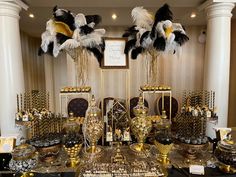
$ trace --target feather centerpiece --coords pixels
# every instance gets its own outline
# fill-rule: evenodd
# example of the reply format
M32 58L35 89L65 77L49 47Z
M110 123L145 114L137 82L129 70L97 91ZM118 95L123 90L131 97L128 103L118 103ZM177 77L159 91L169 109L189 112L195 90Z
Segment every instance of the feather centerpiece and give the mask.
M41 36L42 41L39 50L38 54L41 55L44 53L48 53L55 57L56 57L63 51L67 52L75 61L78 69L78 75L83 76L79 82L85 85L85 74L80 74L85 71L88 66L84 65L89 62L85 61L82 62L78 60L88 60L89 55L93 55L101 66L101 60L103 56L105 45L103 38L105 34L105 29L95 29L95 26L101 22L101 17L98 15L85 15L81 13L75 15L69 11L64 9L59 9L56 5L53 9L53 16L46 24L46 30ZM79 65L79 63L84 63L83 65Z
M173 14L170 9L168 4L164 4L161 8L158 9L154 17L150 14L153 14L142 7L136 7L132 10L131 15L133 19L134 25L130 28L126 30L123 36L128 38L124 51L127 55L131 51L131 58L136 60L138 56L142 54L146 55L150 55L152 59L150 60L155 60L160 57L160 55L164 53L168 53L175 54L179 47L186 43L189 39L186 34L184 29L180 23L172 23L173 18ZM151 65L158 62L151 61L150 68L147 69L152 73L157 73L154 71L158 67ZM150 82L156 82L156 76L150 76L152 81Z

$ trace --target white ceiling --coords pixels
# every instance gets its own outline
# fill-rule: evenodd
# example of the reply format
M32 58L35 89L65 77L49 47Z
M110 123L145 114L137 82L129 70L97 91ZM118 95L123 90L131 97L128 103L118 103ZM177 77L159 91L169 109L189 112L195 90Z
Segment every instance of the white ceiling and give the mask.
M45 30L45 26L46 22L52 15L52 9L56 4L60 8L68 9L75 14L79 13L83 13L89 15L98 14L102 16L102 21L101 26L132 26L132 21L130 13L132 9L136 6L142 6L151 11L155 14L156 10L160 7L165 3L169 4L174 15L174 21L182 23L184 25L206 25L205 12L199 12L197 8L206 0L24 0L29 6L28 11L22 11L21 13L20 28L24 31L33 36L39 36ZM190 18L190 14L193 12L197 12L197 17L193 19ZM111 16L115 12L118 17L116 21L112 20ZM29 13L33 13L35 16L35 18L29 18Z

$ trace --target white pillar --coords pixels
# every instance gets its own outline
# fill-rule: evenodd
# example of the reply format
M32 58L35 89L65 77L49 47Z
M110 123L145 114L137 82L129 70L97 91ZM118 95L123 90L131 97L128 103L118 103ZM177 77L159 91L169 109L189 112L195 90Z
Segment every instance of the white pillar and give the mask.
M213 127L227 127L228 111L229 82L230 60L230 50L231 20L232 14L231 12L234 7L234 3L226 2L220 2L218 3L209 3L205 8L207 15L207 38L205 58L204 69L204 89L208 90L212 90L216 92L215 99L215 105L217 108L217 113L219 118L217 126L211 123L208 123L207 127L207 134L214 138L215 134Z
M4 1L4 0L0 2L0 84L1 82L0 91L0 121L1 135L4 136L15 135L17 132L15 126L15 114L17 110L16 101L16 97L17 93L21 93L24 92L24 86L23 69L21 48L19 26L19 13L21 9L23 3L19 0L11 1Z

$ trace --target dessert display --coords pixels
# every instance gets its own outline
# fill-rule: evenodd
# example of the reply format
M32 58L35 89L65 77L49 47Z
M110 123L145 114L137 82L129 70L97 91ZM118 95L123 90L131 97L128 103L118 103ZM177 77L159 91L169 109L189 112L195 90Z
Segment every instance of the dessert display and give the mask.
M77 93L86 92L90 92L91 91L91 87L89 86L82 86L78 87L65 87L60 90L60 93Z
M36 147L35 149L32 145L26 144L22 144L14 148L14 149L12 153L12 158L9 164L9 168L14 171L19 172L26 172L36 167L38 161L38 157L36 153Z
M78 123L77 118L74 117L72 112L70 115L68 119L64 125L63 128L65 131L65 133L63 139L63 145L64 149L68 155L69 156L69 160L67 162L67 166L73 167L77 167L75 166L78 165L79 161L78 154L80 151L82 147L83 142L83 138L81 134L80 133L80 123Z
M100 154L102 150L101 148L96 145L98 140L99 140L103 133L104 129L104 123L101 114L101 110L96 106L96 102L94 97L93 95L89 106L86 112L86 116L84 121L83 128L84 137L89 143L89 148L86 147L85 152L89 156L96 154Z
M30 144L36 148L39 153L39 160L40 160L44 162L48 162L48 163L53 161L58 157L61 147L62 135L58 133L49 133L48 135L37 138L34 138L29 141Z
M171 90L171 87L170 86L160 85L162 86L152 85L143 85L145 86L142 86L139 88L143 91L167 91Z
M135 136L138 142L131 145L130 146L131 150L132 150L137 154L141 156L146 155L149 153L150 146L147 144L145 144L145 140L149 134L152 128L152 124L151 120L147 118L147 114L148 110L147 107L144 106L144 104L142 96L140 96L139 99L138 105L132 109L136 117L131 120L131 130L132 132Z
M236 173L236 145L234 141L233 140L225 139L226 140L219 141L217 147L214 152L215 157L217 158L219 162L218 165L220 169L224 172L229 173Z
M172 146L173 148L173 143L172 136L170 130L170 128L171 124L169 119L167 119L166 112L163 110L162 112L161 119L159 123L157 123L156 127L159 132L156 135L154 143L160 154L159 153L158 160L159 162L164 165L168 165L170 162L169 158L168 157L169 151L170 153Z

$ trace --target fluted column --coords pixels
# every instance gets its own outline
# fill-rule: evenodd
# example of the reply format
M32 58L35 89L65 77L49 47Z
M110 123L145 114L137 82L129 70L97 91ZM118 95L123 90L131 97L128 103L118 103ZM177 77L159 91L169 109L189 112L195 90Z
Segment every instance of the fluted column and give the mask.
M232 14L231 12L234 7L234 2L225 0L221 2L212 2L207 4L205 8L207 15L207 36L205 56L204 71L204 89L211 90L215 91L215 104L217 109L217 113L219 118L217 125L211 124L213 123L208 123L207 134L214 138L215 134L213 127L227 127L228 113L228 106L229 84L230 58L230 52L231 20Z
M23 69L21 48L19 26L19 17L20 19L19 13L22 7L27 8L25 4L19 0L6 1L2 0L0 3L0 83L1 81L0 88L0 123L1 135L4 136L15 135L17 132L15 128L15 114L17 110L16 101L16 97L17 93L20 93L24 92L24 86Z

